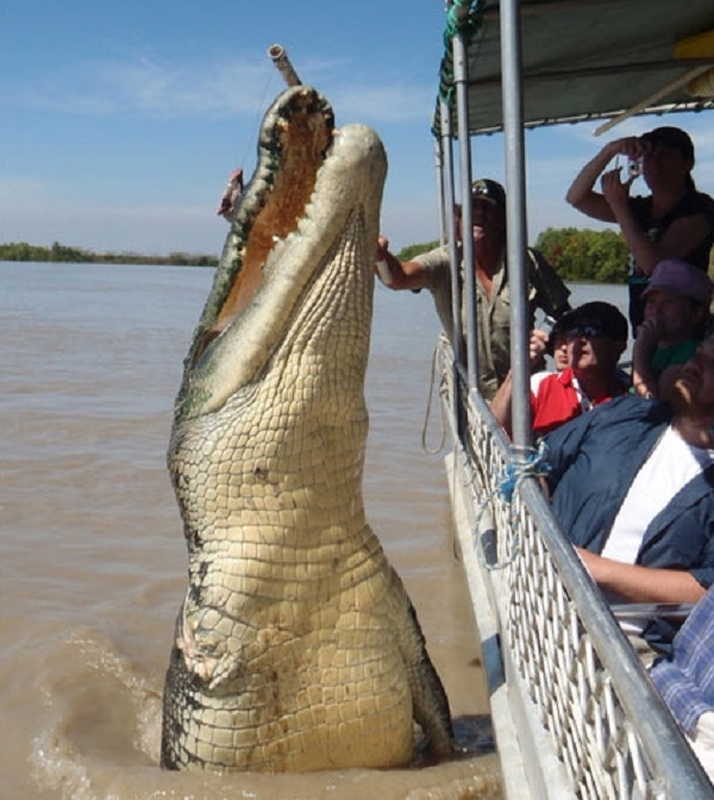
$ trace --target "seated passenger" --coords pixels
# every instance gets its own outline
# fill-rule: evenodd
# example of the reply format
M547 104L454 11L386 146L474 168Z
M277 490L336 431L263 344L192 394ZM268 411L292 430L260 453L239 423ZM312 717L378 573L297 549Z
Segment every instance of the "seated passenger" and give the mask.
M643 396L659 397L660 393L660 382L669 378L679 370L671 368L684 363L692 357L703 336L714 286L706 273L681 260L669 259L658 263L643 294L644 302L644 320L639 329L633 349L633 385L635 392Z
M615 306L598 300L583 305L563 316L554 330L556 337L563 332L567 343L567 359L569 365L559 372L537 377L531 384L530 400L533 432L536 437L541 437L566 422L613 398L626 394L628 390L627 380L618 369L618 361L626 347L628 332L627 320ZM499 423L510 433L512 382L509 374L491 404L492 412Z
M471 193L472 215L473 270L475 278L477 341L478 389L490 401L510 368L510 291L506 250L505 189L492 179L480 179L473 183ZM445 332L451 340L454 328L452 310L450 254L445 246L417 256L412 261L400 262L389 250L389 240L379 236L376 259L378 277L390 289L430 290ZM528 280L527 299L531 327L537 308L556 318L570 307L568 302L569 290L541 254L529 247L527 253ZM462 330L465 329L466 310L463 303L466 294L462 290ZM463 264L459 272L463 277Z
M714 782L714 587L710 587L704 597L695 607L674 639L671 658L656 661L650 671L652 680L677 721L710 779Z
M666 402L648 401L631 396L616 399L552 432L545 440L550 470L545 478L552 497L552 509L592 576L612 603L698 602L714 581L714 334L701 344L693 358L684 365L676 382L670 388Z

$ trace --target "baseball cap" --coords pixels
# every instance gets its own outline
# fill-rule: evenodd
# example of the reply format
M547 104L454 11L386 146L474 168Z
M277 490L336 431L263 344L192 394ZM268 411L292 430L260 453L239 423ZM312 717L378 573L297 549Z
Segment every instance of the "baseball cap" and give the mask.
M472 183L471 191L472 199L482 199L493 203L502 208L505 208L506 200L505 189L501 184L491 179L483 178Z
M595 324L605 336L613 340L626 342L628 338L628 323L626 318L614 305L601 301L592 301L579 306L559 319L557 324L559 330L566 331L586 322Z
M708 275L703 271L684 261L677 259L666 259L657 264L643 293L643 297L655 290L673 292L685 296L704 306L709 306L714 290L714 285Z
M677 127L671 126L662 126L645 133L639 138L645 142L649 142L653 144L663 144L665 147L678 149L684 158L689 160L694 161L694 146L692 141L688 134L683 130Z

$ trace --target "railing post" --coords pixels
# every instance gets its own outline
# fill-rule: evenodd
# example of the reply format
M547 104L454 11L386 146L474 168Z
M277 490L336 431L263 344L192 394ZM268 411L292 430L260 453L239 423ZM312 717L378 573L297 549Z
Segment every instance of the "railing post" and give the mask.
M463 364L463 335L461 311L462 297L459 275L459 253L457 243L455 217L453 140L452 134L450 110L446 102L440 99L440 117L441 123L440 136L441 172L440 189L442 212L446 234L450 265L452 327L449 333L454 357L452 381L456 387L460 384L458 365ZM463 421L465 417L461 392L455 392L452 401L452 411L455 420L459 420L459 434L463 435Z
M507 205L507 252L508 276L511 298L511 368L513 381L512 424L514 450L517 458L523 457L531 445L530 392L530 368L528 354L530 323L527 295L528 286L526 262L527 252L526 198L525 185L525 157L521 71L520 0L500 0L500 23L506 175Z
M473 269L473 243L472 232L473 218L471 200L471 188L472 180L469 123L467 47L464 35L459 33L452 38L452 45L459 146L459 173L461 190L462 214L462 251L465 299L467 379L469 391L477 388L478 360L476 313L476 279Z

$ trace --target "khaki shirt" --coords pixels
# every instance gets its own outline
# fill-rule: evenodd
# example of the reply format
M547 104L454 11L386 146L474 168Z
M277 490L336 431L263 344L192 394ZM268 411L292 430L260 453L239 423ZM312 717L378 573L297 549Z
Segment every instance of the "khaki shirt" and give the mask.
M510 288L508 282L507 267L504 261L493 277L492 290L490 300L477 277L475 284L476 294L476 304L478 388L485 399L491 400L510 369ZM529 260L528 301L530 315L529 326L533 328L536 309L540 308L548 315L557 317L569 309L568 299L570 292L549 264L535 251L528 249ZM413 258L425 268L425 285L431 292L444 330L451 340L453 334L453 320L450 272L448 251L446 247L440 247ZM465 298L462 293L462 331L466 329L466 310L463 302ZM463 267L460 271L463 286Z

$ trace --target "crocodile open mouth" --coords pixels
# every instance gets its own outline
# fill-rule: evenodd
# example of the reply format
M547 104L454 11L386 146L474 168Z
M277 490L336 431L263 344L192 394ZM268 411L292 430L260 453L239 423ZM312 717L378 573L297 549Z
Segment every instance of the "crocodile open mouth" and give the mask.
M381 195L387 168L386 154L377 133L362 124L348 123L335 130L333 110L327 100L311 86L292 86L277 97L266 113L260 131L257 166L243 196L239 199L211 290L193 336L176 405L176 422L218 409L241 388L253 383L279 350L299 338L306 319L320 319L325 323L306 331L330 339L332 326L343 329L344 310L328 307L351 302L370 318L373 277L372 243L377 241ZM370 304L347 298L354 292L370 294ZM355 280L346 276L354 269L361 277ZM313 343L319 352L327 352L323 346ZM370 321L365 317L365 331Z
M326 99L311 87L297 86L283 92L267 113L258 148L258 162L255 173L239 203L222 261L228 261L229 273L219 301L213 308L215 316L195 345L193 361L197 361L209 343L224 330L248 305L262 283L264 265L275 244L296 230L313 193L317 174L326 157L334 135L334 117L332 109Z

